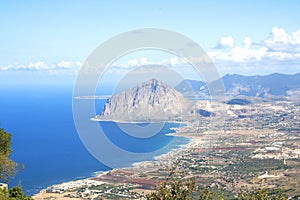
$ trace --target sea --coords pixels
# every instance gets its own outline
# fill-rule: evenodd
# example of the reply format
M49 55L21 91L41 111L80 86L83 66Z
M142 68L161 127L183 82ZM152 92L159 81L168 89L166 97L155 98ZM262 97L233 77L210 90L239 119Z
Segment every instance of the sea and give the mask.
M15 177L9 180L9 187L21 186L26 195L32 195L51 185L73 180L81 179L93 176L100 172L110 170L113 168L102 163L91 155L82 142L77 132L72 113L72 103L73 99L72 92L72 86L61 86L57 85L49 86L29 86L12 85L14 86L0 88L0 127L12 134L12 147L11 159L24 165L23 169L19 171ZM166 123L157 135L145 143L139 144L140 138L129 137L113 122L90 122L93 123L99 123L109 140L124 150L136 153L154 152L135 159L119 159L117 167L129 167L137 162L152 160L157 156L179 148L191 141L187 138L170 136L169 134L174 132L174 128L182 125L175 123ZM104 99L99 99L95 100L96 113L101 113L106 100ZM107 95L110 91L104 89L102 94L96 95ZM90 100L79 100L82 101L92 101ZM142 126L148 124L138 124Z

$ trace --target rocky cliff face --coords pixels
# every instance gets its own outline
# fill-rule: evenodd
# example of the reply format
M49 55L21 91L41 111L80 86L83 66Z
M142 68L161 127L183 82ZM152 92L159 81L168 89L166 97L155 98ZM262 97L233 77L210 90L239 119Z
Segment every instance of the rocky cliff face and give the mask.
M172 120L181 116L187 110L189 105L189 101L183 97L183 95L174 89L160 81L155 79L152 79L139 85L133 88L127 90L119 94L115 94L110 98L108 100L101 115L97 116L97 119L101 120L132 121L149 121L168 120Z

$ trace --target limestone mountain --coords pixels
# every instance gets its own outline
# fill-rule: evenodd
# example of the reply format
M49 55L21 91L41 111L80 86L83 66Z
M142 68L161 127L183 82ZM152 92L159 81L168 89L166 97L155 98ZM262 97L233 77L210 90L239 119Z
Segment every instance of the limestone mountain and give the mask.
M185 114L190 104L189 100L185 99L182 94L177 91L171 87L156 79L152 79L135 87L129 89L118 94L113 94L107 101L103 110L102 114L96 117L96 119L101 120L124 121L152 121L169 120L173 120L180 117L184 112Z

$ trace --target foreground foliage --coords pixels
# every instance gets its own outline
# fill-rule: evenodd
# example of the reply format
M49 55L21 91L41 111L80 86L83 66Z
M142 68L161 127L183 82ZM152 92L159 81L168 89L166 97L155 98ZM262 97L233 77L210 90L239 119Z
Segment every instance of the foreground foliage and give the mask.
M5 129L0 129L0 181L8 182L9 178L15 176L15 175L19 169L20 171L23 167L23 166L16 163L10 159L11 149L10 147L11 143L11 134L8 133L3 130ZM0 188L0 200L27 200L31 199L30 197L26 197L22 191L23 190L19 187L15 187L8 190L5 188Z
M10 177L14 176L17 170L18 164L14 162L9 158L11 153L11 147L10 149L11 141L11 134L10 134L6 132L2 129L0 129L0 180L7 182L9 178Z
M184 182L179 180L180 181L174 181L168 184L164 183L160 183L156 191L151 193L147 194L146 198L149 200L190 200L194 199L203 200L224 200L224 198L221 191L214 191L210 189L204 189L196 191L195 182L190 180ZM260 188L256 189L253 189L241 191L232 199L241 200L288 200L287 196L281 192L275 193L265 188ZM199 194L196 198L193 194L197 191Z
M193 180L188 180L184 182L181 180L175 181L177 180L173 180L170 184L167 184L167 182L162 182L164 183L159 184L157 191L149 194L147 194L147 199L152 200L171 199L184 199L188 200L191 199L191 195L192 193L195 189L195 181Z
M250 190L248 189L244 191L242 191L237 195L237 199L240 200L277 200L286 200L288 199L286 195L282 192L278 192L274 193L273 191L269 190L266 188L257 188L259 189L254 189Z
M0 200L32 200L32 198L30 197L26 197L24 193L23 193L21 188L17 186L17 187L12 188L7 191L6 189L0 189Z
M232 197L224 196L222 191L217 189L205 188L200 188L202 189L197 188L195 178L185 178L184 173L177 177L175 177L176 172L176 168L180 160L174 163L170 173L167 178L166 181L162 182L157 186L157 190L153 192L146 195L147 200L190 200L194 199L203 200L222 200L226 199L247 200L286 200L289 198L280 190L271 190L267 188L250 188L252 189L245 188L241 189L238 193L232 193ZM299 199L296 196L295 199Z

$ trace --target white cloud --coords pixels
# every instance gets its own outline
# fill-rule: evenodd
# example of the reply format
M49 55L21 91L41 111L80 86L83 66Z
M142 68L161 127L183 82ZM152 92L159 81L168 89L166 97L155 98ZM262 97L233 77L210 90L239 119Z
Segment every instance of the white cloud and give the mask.
M249 47L242 47L236 46L238 47L234 47L231 51L231 60L234 62L246 62L255 61L259 61L266 55L267 49L268 48L262 47L258 49L249 49Z
M187 61L179 57L175 56L174 57L170 57L162 60L156 63L158 64L166 66L173 67L187 65L188 63Z
M181 62L179 61L178 57L172 57L174 58L170 58L169 61L172 66L177 65Z
M153 62L150 62L147 57L143 57L139 58L136 58L128 60L126 64L122 63L116 63L113 65L121 66L126 68L130 68L140 66L142 65L153 64Z
M45 71L50 72L52 73L56 71L69 70L76 70L81 66L81 62L77 61L78 62L74 62L66 61L62 60L62 61L52 64L48 64L44 61L30 62L26 65L24 64L17 64L4 66L0 66L0 71Z
M234 40L232 36L225 36L227 37L222 37L219 42L218 45L218 47L223 48L230 47L230 48L234 47Z
M137 66L139 62L139 60L137 59L132 59L127 62L127 65L124 66L134 67L132 66Z
M249 49L251 46L251 41L250 37L246 37L243 42L245 48Z
M243 41L243 45L235 45L228 49L219 49L209 52L209 55L216 61L227 61L239 63L249 62L272 61L290 61L295 59L299 61L300 45L300 29L290 35L286 33L284 29L280 28L274 27L269 37L253 47L252 42L250 37L245 37ZM226 46L229 47L229 45Z
M292 37L294 41L294 43L299 44L300 44L300 27L296 32L292 33Z
M79 67L83 66L81 65L83 64L79 61L75 62L75 65Z
M241 44L230 45L233 44L221 38L217 46L218 46L208 53L214 61L219 70L225 73L236 73L240 72L258 74L265 72L273 73L274 72L291 73L295 73L299 72L300 60L300 28L296 31L289 34L282 28L275 27L271 29L271 33L260 41L252 42L251 37L245 37L241 42Z
M27 65L28 69L33 70L40 70L49 69L49 66L43 61L38 61L35 63L30 62L30 63L31 64Z
M13 66L14 65L10 65L6 66L2 66L0 67L0 71L6 71L10 70Z
M283 28L273 27L270 34L258 41L254 41L248 36L240 41L235 40L232 36L221 37L217 44L217 46L208 53L218 67L223 69L221 71L232 69L233 70L244 70L250 73L251 69L256 70L258 75L261 70L275 70L284 69L292 71L299 71L300 63L300 28L292 33L287 33ZM123 74L139 66L150 64L156 64L170 67L174 67L175 70L188 65L188 63L179 57L173 55L169 55L166 57L153 57L157 59L153 59L148 57L129 57L132 59L122 59L112 65L114 66L109 69L109 73L119 74ZM62 61L55 63L47 63L44 61L31 62L27 64L13 64L4 66L0 66L0 71L37 71L48 72L53 74L58 73L76 73L82 64L81 62L74 62L62 60Z
M300 50L300 29L299 29L295 32L294 32L290 35L286 33L286 31L282 28L280 28L274 27L271 32L269 37L265 40L262 43L272 51L287 52L293 53L298 52L299 54Z
M179 57L175 56L171 57L170 57L160 60L152 60L146 57L137 58L131 59L127 61L126 60L122 60L122 62L119 62L113 63L113 69L118 68L118 70L120 70L122 69L126 71L133 69L140 66L151 64L163 65L171 67L187 64L187 62Z
M57 67L60 68L62 68L67 69L72 67L72 63L71 62L62 60L61 62L57 63Z
M159 60L158 59L154 60L147 58L148 57L135 58L127 60L124 60L113 63L111 67L108 69L108 73L110 74L123 75L136 68L144 65L153 64L160 65L168 67L173 67L174 70L178 69L176 68L181 68L187 66L188 64L187 62L179 57L175 56L172 56L167 58Z
M141 57L143 58L140 58L140 64L143 65L149 64L151 63L147 60L149 59L145 57Z
M267 54L267 50L269 50L265 47L263 47L256 49L250 49L250 45L249 40L244 41L244 47L238 46L233 47L229 52L220 51L220 50L215 51L207 53L216 61L225 61L240 62L244 62L259 61Z

